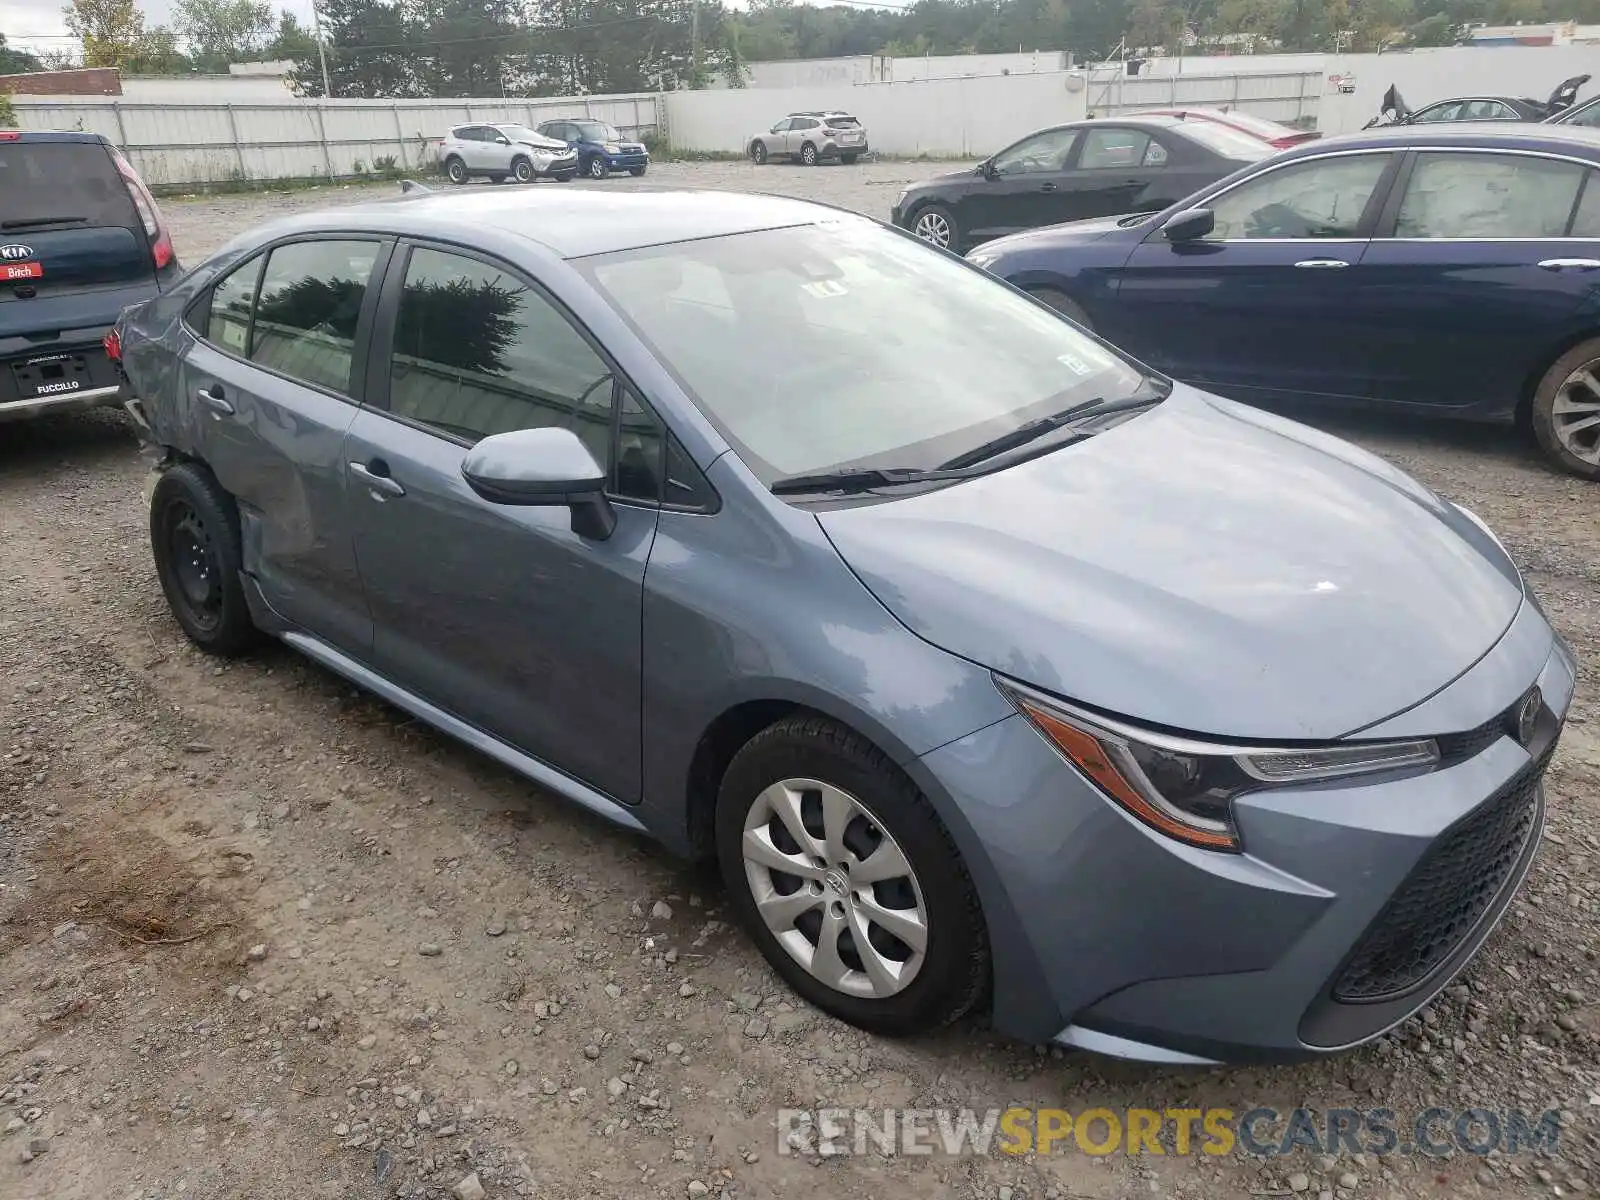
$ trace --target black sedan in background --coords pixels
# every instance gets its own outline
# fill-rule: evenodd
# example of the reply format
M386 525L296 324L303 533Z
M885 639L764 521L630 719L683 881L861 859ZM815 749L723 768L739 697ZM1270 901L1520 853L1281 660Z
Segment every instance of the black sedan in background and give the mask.
M1268 143L1216 122L1161 115L1122 119L1082 121L1034 132L978 165L930 178L903 190L891 212L892 222L939 246L959 251L994 237L1074 220L1127 213L1162 211L1181 198L1275 152Z

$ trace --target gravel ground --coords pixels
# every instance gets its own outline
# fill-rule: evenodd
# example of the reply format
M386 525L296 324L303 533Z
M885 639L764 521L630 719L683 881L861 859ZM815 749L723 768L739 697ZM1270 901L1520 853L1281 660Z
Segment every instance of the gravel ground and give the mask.
M1292 1196L1351 1198L1575 1195L1600 1185L1596 842L1600 749L1595 663L1600 660L1600 488L1554 475L1504 431L1342 417L1334 427L1477 510L1500 532L1583 663L1574 718L1549 775L1551 831L1528 887L1470 971L1421 1017L1374 1046L1330 1060L1273 1069L1154 1069L1004 1042L976 1022L912 1042L869 1038L810 1009L788 993L726 920L719 886L644 843L602 825L280 648L225 666L193 652L168 616L151 567L133 438L118 413L0 427L0 1196L74 1198L481 1196L1078 1198ZM1089 1156L821 1158L777 1153L776 1109L820 1104L1105 1107L1391 1107L1405 1119L1429 1106L1565 1110L1559 1158ZM718 163L657 166L645 181L613 180L596 186L678 183L791 192L882 215L919 165L888 163L811 170ZM165 203L187 261L267 216L359 197L350 189Z

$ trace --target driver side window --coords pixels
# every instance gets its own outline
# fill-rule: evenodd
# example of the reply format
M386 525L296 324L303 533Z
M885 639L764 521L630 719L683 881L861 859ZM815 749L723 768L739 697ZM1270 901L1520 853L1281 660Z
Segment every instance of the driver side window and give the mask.
M998 175L1050 173L1063 171L1079 133L1075 129L1060 129L1046 131L1027 138L997 155L993 162L993 172Z
M574 431L602 466L610 467L615 387L610 367L552 303L510 271L479 259L418 247L411 252L396 321L390 372L389 410L468 445L495 433L556 426Z
M1208 205L1215 215L1215 226L1207 241L1226 241L1260 239L1356 239L1363 213L1390 160L1386 152L1312 160L1272 170L1232 189Z

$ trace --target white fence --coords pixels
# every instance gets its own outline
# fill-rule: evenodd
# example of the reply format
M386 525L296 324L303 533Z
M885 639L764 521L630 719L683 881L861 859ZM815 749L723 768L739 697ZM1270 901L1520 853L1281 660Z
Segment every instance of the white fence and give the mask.
M1326 79L1321 71L1308 71L1219 74L1209 73L1129 76L1113 69L1098 69L1089 75L1088 111L1101 118L1161 107L1206 107L1236 109L1285 124L1307 127L1317 124Z
M676 149L742 153L752 139L790 112L843 109L857 116L868 128L872 149L894 155L978 156L993 153L1034 128L1080 119L1086 114L1084 80L1080 74L1052 73L887 83L734 91L683 91L664 94L669 136Z
M1547 47L1463 47L1404 53L1329 56L1325 64L1326 75L1353 77L1354 93L1343 95L1332 89L1324 96L1318 126L1330 135L1357 130L1378 113L1382 96L1391 84L1397 86L1408 105L1415 109L1438 100L1464 96L1525 96L1544 101L1563 79L1585 73L1597 76L1580 95L1586 99L1600 89L1600 45L1570 45Z
M1035 51L1012 54L985 54L934 56L857 55L815 59L762 61L748 64L748 87L752 89L806 87L843 84L852 85L1012 74L1053 73L1073 69L1073 55L1065 51ZM726 80L718 76L714 86L726 87Z
M22 128L79 130L100 133L122 147L144 179L157 188L252 180L349 177L391 166L403 172L432 164L431 142L455 125L472 122L520 122L532 125L554 118L590 117L611 123L632 137L661 132L660 96L650 93L598 97L520 100L285 101L276 103L149 104L108 99L16 99L13 103Z

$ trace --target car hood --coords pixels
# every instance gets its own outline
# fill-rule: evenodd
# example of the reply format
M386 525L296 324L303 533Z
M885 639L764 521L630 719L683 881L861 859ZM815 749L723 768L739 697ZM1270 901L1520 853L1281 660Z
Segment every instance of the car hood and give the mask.
M565 141L540 136L518 139L518 144L525 145L537 149L555 152L564 152L570 148Z
M880 602L923 639L998 672L1103 711L1191 733L1252 740L1328 739L1343 736L1414 705L1456 678L1489 650L1509 626L1524 599L1519 577L1498 544L1456 509L1374 456L1325 434L1179 385L1165 403L1087 441L955 486L890 501L821 511L816 517L844 559Z
M1119 233L1127 233L1135 226L1122 226L1121 222L1127 220L1130 213L1117 216L1094 218L1027 230L985 242L977 253L990 255L1015 249L1045 249L1097 241ZM1146 223L1142 219L1138 225L1142 226ZM1146 218L1155 214L1143 214Z

